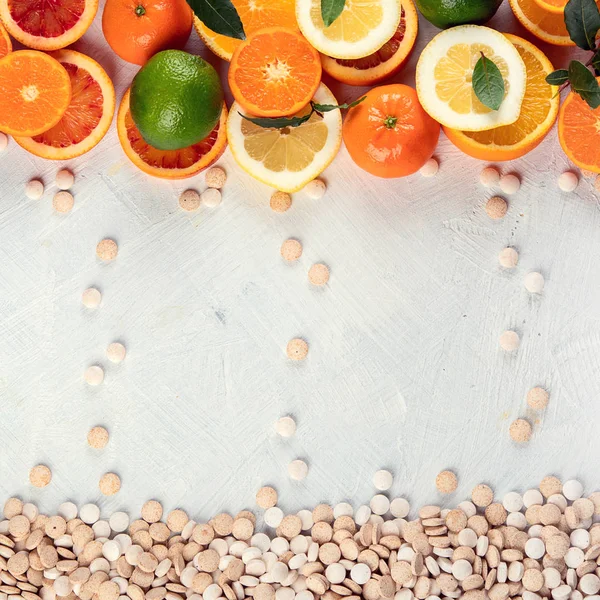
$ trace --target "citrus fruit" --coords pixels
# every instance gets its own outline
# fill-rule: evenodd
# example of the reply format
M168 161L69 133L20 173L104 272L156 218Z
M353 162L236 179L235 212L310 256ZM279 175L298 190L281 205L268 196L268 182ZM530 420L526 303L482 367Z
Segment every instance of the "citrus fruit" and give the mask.
M29 136L41 134L57 124L68 108L71 98L71 87L69 75L64 67L55 59L44 53L32 50L22 50L11 53L0 59L0 131L15 136Z
M231 91L235 99L243 110L256 116L267 117L277 117L295 114L309 103L320 83L322 70L319 54L299 32L286 28L274 27L260 30L251 35L236 48L231 61L228 78Z
M437 27L443 29L459 25L468 24L483 24L489 20L494 16L503 0L416 0L417 7L423 16L430 22Z
M596 173L600 173L600 108L592 109L576 92L571 92L564 101L559 112L558 127L559 140L563 150L570 160L580 168Z
M44 133L31 137L16 137L14 141L33 154L47 159L66 160L86 153L99 143L109 129L115 109L115 94L112 82L102 67L95 61L89 57L71 50L62 50L52 54L68 72L71 82L72 96L69 106L58 123Z
M9 35L4 27L0 21L0 58L1 58L12 51L12 44Z
M560 14L564 14L564 9L569 0L535 0L536 3L543 9L547 11Z
M551 12L543 8L533 0L509 0L511 8L516 17L527 30L540 39L551 44L565 46L571 46L575 45L570 38L564 22L564 15L561 13Z
M30 48L47 51L61 49L73 43L83 36L90 26L96 14L98 7L98 0L0 0L0 18L9 33L22 44Z
M440 129L440 125L424 111L414 89L401 83L374 88L369 91L365 100L348 111L343 128L343 139L350 155L356 164L369 173L379 177L392 178L407 176L419 170L432 155L437 145Z
M260 29L276 26L292 28L297 28L295 13L295 0L247 0L231 0L235 7L242 22L247 37ZM234 51L241 42L236 39L215 33L203 24L199 19L194 17L194 26L199 36L214 54L227 61L230 61Z
M337 80L350 85L372 85L392 76L404 65L412 50L418 33L418 17L416 9L412 0L401 0L401 18L395 33L382 47L372 54L364 58L344 60L321 55L323 70Z
M526 90L519 118L512 124L480 132L466 132L447 128L443 129L450 141L466 154L482 160L491 161L501 161L512 160L523 156L535 148L544 139L556 120L560 101L557 91L557 87L548 85L544 78L553 71L553 65L542 51L529 42L517 36L504 34L514 45L525 63L527 74Z
M345 7L342 13L329 27L325 27L321 14L321 0L296 0L296 18L301 31L311 44L322 53L330 57L346 59L362 58L375 52L391 39L398 26L401 14L400 0L346 0Z
M183 49L188 39L192 28L193 12L185 0L107 0L102 14L102 29L107 42L116 54L126 61L143 66L156 52L168 49Z
M259 127L240 116L241 107L234 101L227 123L228 139L233 156L241 167L254 178L281 191L291 193L297 191L314 179L329 165L336 155L341 145L342 118L339 109L324 113L323 118L314 113L309 120L300 126L281 129ZM321 83L314 97L315 102L323 104L337 104L335 97L325 85ZM307 107L298 113L299 116L307 114L311 110Z
M162 150L175 150L196 144L208 136L219 121L224 97L219 77L214 68L200 57L178 50L167 50L154 55L140 70L134 79L131 88L131 111L132 117L145 141L155 148Z
M117 128L119 140L126 155L139 169L152 176L168 179L183 179L193 176L212 165L223 153L227 144L226 124L227 118L227 110L224 104L218 123L206 138L197 143L183 149L163 151L154 148L144 141L131 116L130 107L130 90L128 90L121 101L117 117Z
M515 122L519 116L526 85L526 72L524 63L517 50L505 36L490 28L473 25L463 25L446 30L435 36L422 52L416 68L416 86L420 101L424 108L432 117L445 126L466 131L482 131ZM476 96L471 82L473 70L482 53L495 63L504 78L505 86L505 96L499 109L495 111L482 104Z

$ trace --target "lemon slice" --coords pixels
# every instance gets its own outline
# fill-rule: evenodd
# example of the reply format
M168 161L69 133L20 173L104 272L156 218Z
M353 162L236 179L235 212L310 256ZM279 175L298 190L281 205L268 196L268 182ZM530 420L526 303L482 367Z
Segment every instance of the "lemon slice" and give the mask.
M510 41L502 34L489 28L475 25L465 25L446 30L435 36L422 52L417 65L416 74L417 93L422 106L430 115L444 126L465 131L482 131L514 123L519 117L526 87L526 67L519 53ZM505 96L499 109L495 111L482 104L475 95L471 81L474 68L482 53L495 63L503 76L505 84Z
M347 0L343 12L329 27L325 27L321 14L321 0L296 0L296 19L303 34L314 47L327 56L343 59L353 59L365 57L377 51L395 34L401 15L401 0Z
M323 118L315 114L305 123L297 127L289 127L282 129L260 127L243 118L239 113L245 113L235 101L229 113L227 125L228 141L231 152L238 163L245 171L258 180L278 190L290 193L299 190L319 175L332 161L340 148L342 136L342 121L340 109L324 113ZM314 97L314 101L321 104L337 104L337 100L324 84L320 84ZM297 115L302 116L311 110L307 107Z

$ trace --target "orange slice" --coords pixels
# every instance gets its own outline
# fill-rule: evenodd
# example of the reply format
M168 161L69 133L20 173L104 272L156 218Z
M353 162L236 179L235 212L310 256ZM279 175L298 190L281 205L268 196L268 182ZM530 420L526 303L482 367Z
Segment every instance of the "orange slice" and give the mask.
M558 124L558 130L559 140L563 150L570 160L580 168L596 173L600 173L600 108L592 109L576 92L571 92L565 100L560 110Z
M0 59L12 51L12 44L9 35L4 27L0 21Z
M237 47L232 58L228 74L230 88L235 99L244 110L256 116L265 117L276 117L292 115L298 112L310 102L320 83L322 70L319 54L298 31L280 27L274 27L260 30L251 35Z
M575 44L571 41L564 22L564 18L563 14L546 10L536 3L536 0L509 0L511 8L516 17L527 30L540 39L550 44L564 46L574 46Z
M16 137L14 141L33 154L47 159L64 160L79 156L87 152L97 145L109 129L115 109L115 94L112 82L102 67L95 61L89 57L71 50L62 50L52 54L66 69L70 77L72 92L70 105L58 123L46 132L33 137Z
M291 28L297 28L295 13L295 0L232 0L243 24L246 37L261 29L276 26ZM217 34L208 28L196 17L194 21L194 26L199 36L214 54L229 62L234 52L241 42L236 39Z
M17 40L29 48L47 51L61 49L73 43L80 38L90 26L96 14L99 0L0 0L0 17L9 33Z
M418 31L418 16L413 0L402 0L401 17L395 35L376 52L364 58L344 60L321 55L323 70L337 80L350 85L372 85L382 81L399 71L409 57L414 45Z
M485 161L501 161L512 160L523 156L540 144L552 127L557 117L560 101L556 87L546 84L545 77L554 70L552 64L543 52L531 43L517 36L504 34L514 45L525 63L526 71L526 89L519 118L513 124L479 132L466 132L444 127L444 132L451 142L466 154Z
M228 111L224 104L219 122L209 136L197 144L179 150L169 151L157 150L145 142L131 117L129 105L130 89L122 99L117 116L117 129L120 142L126 155L139 169L152 176L168 179L183 179L193 176L207 168L220 158L226 148L227 142L226 124Z
M68 108L71 98L71 87L69 75L66 70L57 60L46 54L32 50L23 50L10 53L0 60L0 131L16 136L29 136L41 134L57 124Z
M547 11L560 14L564 13L564 9L569 0L535 0L536 3L543 9Z

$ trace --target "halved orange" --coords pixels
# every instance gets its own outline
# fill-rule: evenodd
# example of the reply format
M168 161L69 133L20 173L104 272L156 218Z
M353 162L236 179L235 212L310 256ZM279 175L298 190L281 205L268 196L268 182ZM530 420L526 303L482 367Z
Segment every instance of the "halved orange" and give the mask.
M9 35L4 27L0 21L0 59L12 51L12 44Z
M22 50L11 53L0 59L0 131L15 136L26 136L39 135L57 124L68 108L71 98L71 87L69 75L64 67L54 58L44 53L32 50Z
M418 31L418 16L413 0L401 0L401 19L394 36L376 52L366 57L358 59L338 59L321 55L323 70L337 80L350 85L366 86L381 82L399 71L409 57L414 45Z
M511 8L516 17L527 30L540 39L550 44L562 46L573 46L575 45L570 38L564 22L564 15L561 13L551 12L543 8L533 0L509 0Z
M568 0L535 0L536 3L543 9L550 12L563 14L566 5L568 2Z
M564 101L559 112L558 129L559 140L564 152L572 162L580 168L596 173L600 173L600 108L592 109L576 92L571 92Z
M297 28L295 13L295 0L232 0L242 22L247 37L260 29L276 26L292 28ZM217 34L206 26L195 16L194 26L199 36L214 54L227 61L230 61L234 51L241 44L240 40Z
M48 51L61 49L73 43L80 38L90 26L96 14L99 0L0 0L0 17L9 33L17 40L29 48Z
M258 117L277 117L293 115L304 108L311 100L320 84L322 68L319 54L298 31L281 27L272 27L255 32L239 45L235 51L231 61L228 78L231 91L235 99L244 110Z
M72 96L68 109L56 125L44 133L31 137L15 137L15 141L22 147L33 154L47 159L64 160L79 156L87 152L97 145L109 129L115 109L115 94L112 82L102 67L91 58L73 50L62 50L52 54L64 67L70 76Z
M227 144L227 137L226 126L228 111L224 104L219 122L208 137L196 144L179 150L171 151L164 151L154 148L145 142L131 117L129 103L131 90L127 90L121 102L117 117L117 129L120 142L126 155L139 169L152 176L168 179L183 179L193 176L212 165L223 153Z

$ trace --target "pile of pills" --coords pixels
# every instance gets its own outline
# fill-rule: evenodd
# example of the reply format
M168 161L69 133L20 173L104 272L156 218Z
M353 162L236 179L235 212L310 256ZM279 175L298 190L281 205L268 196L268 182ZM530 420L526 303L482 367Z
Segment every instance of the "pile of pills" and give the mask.
M245 509L233 516L224 512L204 521L193 521L182 508L164 514L162 505L154 499L143 504L140 518L133 520L122 510L103 517L95 504L62 503L54 515L40 514L36 506L12 497L5 502L0 528L0 590L3 600L242 600L253 598L257 600L459 600L543 600L600 600L600 497L599 491L585 498L582 484L574 479L563 483L553 476L544 478L537 489L509 493L497 500L492 489L483 483L474 488L470 498L451 509L429 504L412 511L408 500L377 493L369 503L355 508L345 501L333 506L326 504L287 515L278 505L278 493L271 487L262 487L255 496L265 524L265 532L257 531L255 513ZM389 478L380 471L375 479L384 484ZM107 476L107 485L118 485Z

